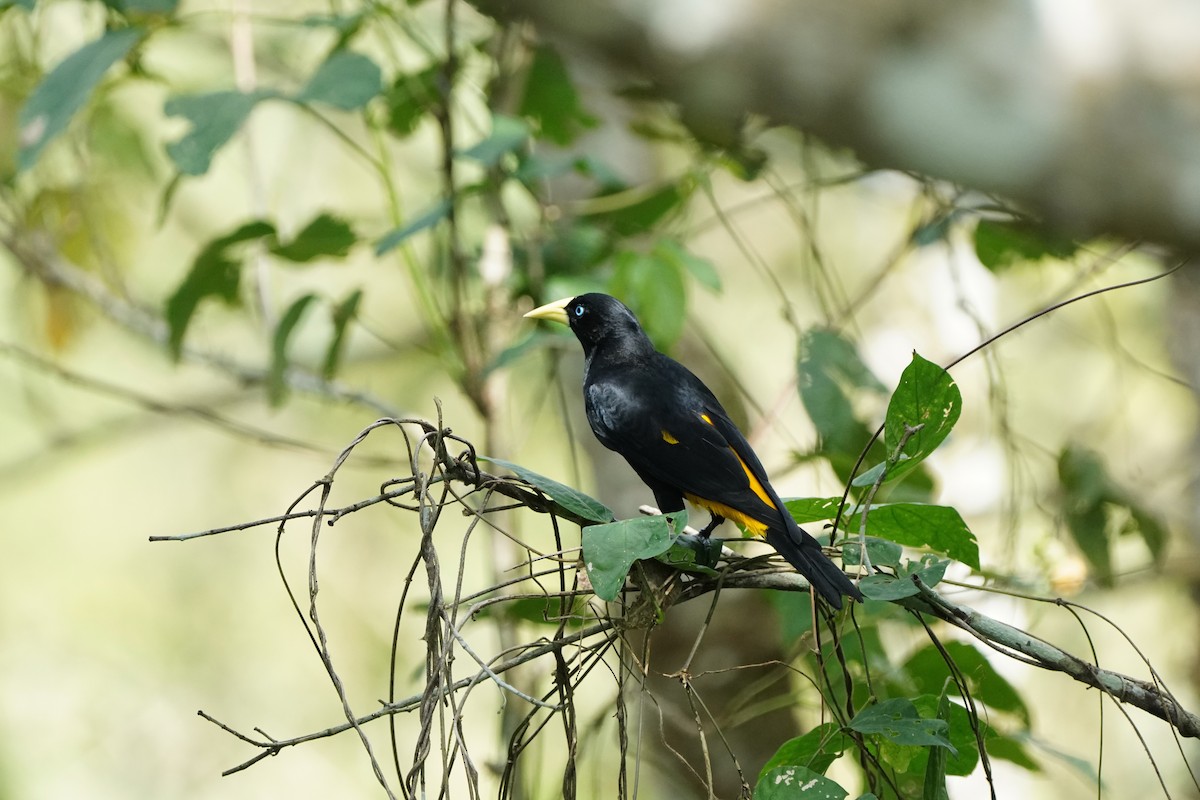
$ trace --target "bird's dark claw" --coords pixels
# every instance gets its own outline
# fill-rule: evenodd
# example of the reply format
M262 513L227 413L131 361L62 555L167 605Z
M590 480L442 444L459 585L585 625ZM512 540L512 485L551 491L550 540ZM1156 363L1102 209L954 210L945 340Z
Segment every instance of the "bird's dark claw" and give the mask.
M701 539L708 539L711 534L719 525L725 521L726 518L713 514L710 521L698 534Z

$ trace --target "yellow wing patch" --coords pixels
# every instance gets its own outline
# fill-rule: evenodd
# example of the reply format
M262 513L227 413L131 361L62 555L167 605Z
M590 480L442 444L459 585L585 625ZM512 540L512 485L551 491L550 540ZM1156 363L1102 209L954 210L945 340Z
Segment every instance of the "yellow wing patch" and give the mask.
M756 477L752 472L749 466L739 457L735 454L746 475L750 485L751 490L767 505L772 508L777 508L760 481Z
M679 443L679 440L675 437L668 431L664 428L661 432L661 437L663 441L670 445L674 445Z
M767 524L729 506L718 502L708 500L686 492L685 497L696 506L703 508L722 517L742 524L750 531L752 535L762 537L768 528Z
M765 504L774 509L776 507L770 496L761 483L753 473L748 465L735 452L734 454L746 475L751 489ZM711 426L715 425L710 416L702 412L699 416L703 421ZM732 519L738 519L738 517L721 513L721 516L725 516ZM748 527L752 527L749 524L743 521ZM735 515L741 513L734 511ZM667 431L664 431L664 438ZM765 531L765 524L763 528Z

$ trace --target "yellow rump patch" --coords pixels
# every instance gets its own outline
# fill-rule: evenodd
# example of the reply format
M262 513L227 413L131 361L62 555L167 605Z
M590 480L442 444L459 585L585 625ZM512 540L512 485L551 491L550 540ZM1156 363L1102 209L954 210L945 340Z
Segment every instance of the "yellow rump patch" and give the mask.
M661 430L661 437L667 444L674 445L679 443L678 439L665 429Z
M761 521L753 518L740 511L721 503L705 499L692 494L685 493L685 497L695 505L705 509L722 517L742 524L755 536L762 537L769 526Z

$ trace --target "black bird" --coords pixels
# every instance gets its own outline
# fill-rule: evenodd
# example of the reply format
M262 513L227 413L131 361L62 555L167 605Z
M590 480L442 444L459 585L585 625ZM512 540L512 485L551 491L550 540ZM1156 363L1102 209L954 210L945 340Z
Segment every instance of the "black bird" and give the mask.
M853 582L824 555L817 541L796 524L771 486L761 462L711 391L687 368L656 350L630 309L609 295L590 293L541 306L524 316L567 324L583 346L585 358L584 392L586 413L592 431L603 445L621 455L652 491L661 512L684 510L684 499L713 513L711 522L701 533L705 537L726 518L740 522L755 535L764 537L834 608L842 608L842 594L861 601L863 597Z

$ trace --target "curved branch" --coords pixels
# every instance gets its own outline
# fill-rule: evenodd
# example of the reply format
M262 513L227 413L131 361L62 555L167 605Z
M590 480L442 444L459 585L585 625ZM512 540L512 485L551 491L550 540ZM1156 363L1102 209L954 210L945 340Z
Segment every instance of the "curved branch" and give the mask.
M1115 699L1134 706L1166 721L1186 737L1200 738L1200 716L1184 709L1164 686L1130 677L1092 664L1026 632L967 607L953 603L931 589L914 574L913 579L928 606L912 604L913 609L928 612L972 634L985 643L1009 655L1018 654L1030 663L1047 670L1064 672L1075 680L1103 691Z

